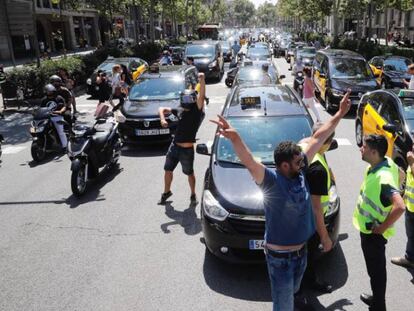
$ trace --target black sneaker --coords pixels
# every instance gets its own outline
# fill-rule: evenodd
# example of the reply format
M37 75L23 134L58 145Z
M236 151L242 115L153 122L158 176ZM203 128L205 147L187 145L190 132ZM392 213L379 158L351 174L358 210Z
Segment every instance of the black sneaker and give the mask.
M158 202L158 204L163 205L161 204L165 204L167 199L172 196L172 192L170 191L166 192L168 193L162 193L161 198Z
M190 198L191 205L192 204L197 204L198 202L196 194L192 194Z

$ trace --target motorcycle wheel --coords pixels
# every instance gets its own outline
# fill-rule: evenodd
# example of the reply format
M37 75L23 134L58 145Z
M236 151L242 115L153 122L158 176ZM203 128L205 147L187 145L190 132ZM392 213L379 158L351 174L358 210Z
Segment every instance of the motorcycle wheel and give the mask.
M86 175L87 166L85 165L80 165L80 166L76 168L72 171L71 180L71 188L74 195L79 197L79 196L83 195L86 191L87 185L87 173Z
M45 148L41 142L42 141L35 141L37 142L32 142L31 149L31 153L32 157L35 162L39 162L43 161L46 157L46 152Z

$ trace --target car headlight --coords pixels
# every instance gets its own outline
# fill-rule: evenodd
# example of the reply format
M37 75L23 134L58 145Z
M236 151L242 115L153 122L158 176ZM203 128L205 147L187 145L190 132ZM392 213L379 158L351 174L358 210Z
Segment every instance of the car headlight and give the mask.
M216 66L217 65L217 61L214 61L207 66L210 68L212 68Z
M178 118L173 114L171 114L167 117L173 122L179 121L178 120Z
M86 81L86 82L88 85L92 85L92 81L91 78L88 78Z
M203 205L204 211L206 215L213 219L220 221L224 221L227 217L229 214L220 204L214 197L210 191L209 190L205 190L203 196Z
M345 95L345 94L342 90L332 89L331 90L333 96L341 97Z
M328 192L329 198L329 202L328 209L325 215L325 217L328 217L337 212L339 208L339 198L337 192L336 186L334 185L332 185L329 190L329 194Z

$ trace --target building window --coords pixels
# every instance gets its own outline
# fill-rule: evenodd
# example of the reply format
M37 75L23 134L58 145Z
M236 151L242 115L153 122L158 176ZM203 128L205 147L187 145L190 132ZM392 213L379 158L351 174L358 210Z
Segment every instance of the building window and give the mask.
M48 0L43 0L43 8L50 8L51 6L50 5L50 1Z
M42 1L41 0L37 0L36 3L37 7L40 8L42 7Z

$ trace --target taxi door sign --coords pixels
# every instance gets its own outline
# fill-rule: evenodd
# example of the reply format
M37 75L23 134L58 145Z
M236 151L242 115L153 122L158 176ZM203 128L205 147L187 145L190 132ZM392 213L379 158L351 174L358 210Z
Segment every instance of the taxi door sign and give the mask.
M257 97L242 97L241 100L241 107L243 110L246 109L260 109L261 107L261 100L260 96L255 96Z

